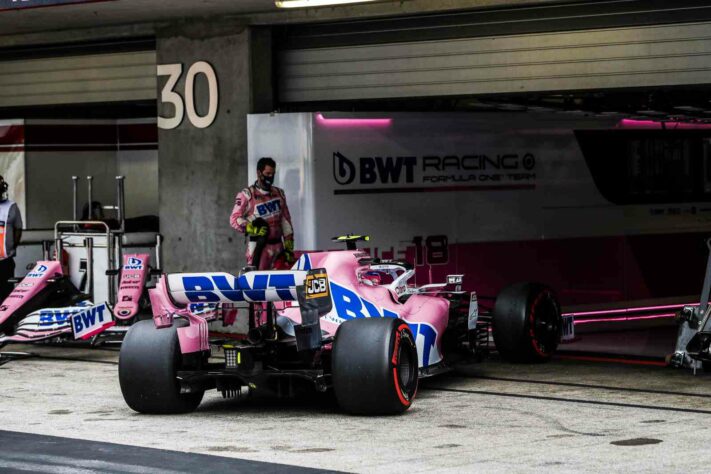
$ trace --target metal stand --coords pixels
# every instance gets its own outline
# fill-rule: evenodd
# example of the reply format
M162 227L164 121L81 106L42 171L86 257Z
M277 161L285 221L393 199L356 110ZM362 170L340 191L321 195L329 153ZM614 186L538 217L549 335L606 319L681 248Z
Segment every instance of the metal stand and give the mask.
M98 248L94 239L98 237L105 238L106 243L99 246L107 248L107 269L113 269L118 267L122 259L122 249L121 238L125 230L125 197L124 176L116 176L116 199L115 204L101 207L105 210L114 210L119 224L119 229L110 229L106 222L94 220L93 175L86 176L87 184L87 198L88 220L79 220L78 199L78 176L72 176L72 189L73 193L72 204L73 221L58 221L55 225L55 231L56 259L60 261L64 244L63 238L72 236L83 237L82 243L87 252L87 267L88 293L93 295L95 289L93 279L95 275L94 268L94 249ZM115 274L109 275L108 296L111 302L115 300L118 289L118 279ZM81 231L82 226L95 228L102 227L104 231L100 232Z
M698 306L686 306L678 314L679 328L675 351L669 358L669 364L676 367L687 367L692 369L694 374L706 363L711 363L711 306L708 301L711 296L711 238L706 243L709 250L705 277L702 289L700 301Z
M84 244L87 250L87 266L86 270L87 280L87 289L86 293L91 296L90 297L93 302L94 297L94 283L93 278L94 274L93 255L93 238L84 238Z

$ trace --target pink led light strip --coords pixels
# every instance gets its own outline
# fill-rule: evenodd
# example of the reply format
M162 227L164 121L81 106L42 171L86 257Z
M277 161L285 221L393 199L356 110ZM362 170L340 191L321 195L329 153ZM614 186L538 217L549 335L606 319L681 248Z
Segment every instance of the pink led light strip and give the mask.
M328 127L342 127L346 128L351 127L389 127L392 123L393 118L326 118L320 113L316 113L316 122Z
M683 308L685 306L698 306L698 303L689 303L685 304L664 305L654 306L640 307L615 309L609 310L602 310L582 312L565 313L562 315L575 317L582 316L592 316L599 315L618 314L623 315L629 313L649 312Z
M618 125L619 128L640 129L700 129L707 129L711 128L711 124L707 123L701 123L670 121L638 120L630 119L622 119Z
M677 314L674 313L668 313L664 314L654 315L641 316L637 316L614 318L585 319L579 320L574 320L574 325L591 323L610 322L634 321L641 320L672 318Z
M611 315L617 314L621 317L603 318L595 318L574 320L574 324L582 324L604 322L617 322L658 319L673 318L677 315L674 313L668 313L648 315L636 315L626 316L632 313L650 312L673 309L680 309L686 306L698 306L698 303L687 304L665 305L618 309L569 313L564 313L563 316L573 316L574 318L582 316Z

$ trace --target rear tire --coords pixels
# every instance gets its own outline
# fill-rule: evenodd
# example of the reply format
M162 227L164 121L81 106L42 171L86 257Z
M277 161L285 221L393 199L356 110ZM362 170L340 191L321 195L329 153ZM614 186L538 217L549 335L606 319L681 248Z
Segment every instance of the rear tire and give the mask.
M333 373L332 377L334 390L339 406L347 413L365 415L392 415L402 413L409 408L416 395L418 379L418 356L414 338L407 324L402 319L384 318L366 318L347 321L339 326L333 346L332 365Z
M559 344L562 325L562 318L559 305L551 289L541 284L535 283L517 283L503 289L497 297L494 308L492 326L495 345L502 358L510 361L527 363L544 362L550 359Z
M180 385L175 375L183 363L176 328L189 325L186 320L176 320L171 328L156 328L152 319L138 322L131 326L125 337L121 347L119 361L119 381L124 399L130 408L140 413L165 414L184 413L194 411L202 400L205 391L185 394L180 394Z

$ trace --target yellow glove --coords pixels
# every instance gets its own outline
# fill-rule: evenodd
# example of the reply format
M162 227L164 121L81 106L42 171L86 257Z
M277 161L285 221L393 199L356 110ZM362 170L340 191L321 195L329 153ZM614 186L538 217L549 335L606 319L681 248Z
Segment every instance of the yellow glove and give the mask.
M254 226L252 222L248 222L245 229L247 234L251 236L262 237L266 236L268 232L268 228L266 227L258 227Z
M286 255L286 258L289 263L292 263L296 261L295 256L293 251L294 247L294 241L292 240L284 240L284 251Z

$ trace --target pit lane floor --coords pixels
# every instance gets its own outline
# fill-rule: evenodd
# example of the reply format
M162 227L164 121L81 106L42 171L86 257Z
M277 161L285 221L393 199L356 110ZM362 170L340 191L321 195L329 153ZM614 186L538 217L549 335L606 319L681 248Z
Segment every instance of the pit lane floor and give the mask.
M530 366L512 365L492 359L422 383L414 406L402 416L382 418L353 417L341 414L334 405L321 400L277 401L248 398L226 401L217 392L208 392L196 413L177 416L145 416L133 412L123 403L117 379L116 350L31 346L13 346L2 351L28 351L36 356L12 361L0 366L0 429L5 430L217 456L227 458L295 466L354 472L522 472L526 471L569 472L606 472L635 471L654 472L705 471L711 462L708 441L711 437L711 375L653 366L603 363L559 358L548 364ZM71 441L86 457L76 469L106 471L88 461L111 461L112 456L102 457L84 441ZM17 456L0 432L0 471L11 468ZM22 451L24 460L43 459L46 445L37 441L33 452L27 447ZM140 467L140 458L125 471L113 464L115 472L152 472L158 468L152 463ZM160 470L182 470L186 465L165 459ZM251 470L247 465L236 464L235 471ZM73 472L67 457L64 470Z

